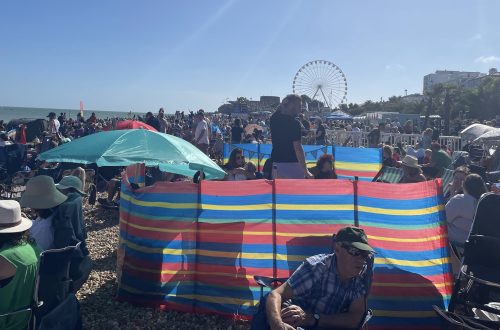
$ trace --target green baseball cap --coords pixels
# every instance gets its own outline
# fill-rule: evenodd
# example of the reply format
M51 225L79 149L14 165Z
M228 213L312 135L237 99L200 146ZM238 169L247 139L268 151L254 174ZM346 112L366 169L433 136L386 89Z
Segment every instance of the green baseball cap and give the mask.
M334 242L344 242L348 243L354 247L366 251L375 252L373 248L368 244L368 240L364 230L356 227L345 227L340 229L337 233L333 238Z

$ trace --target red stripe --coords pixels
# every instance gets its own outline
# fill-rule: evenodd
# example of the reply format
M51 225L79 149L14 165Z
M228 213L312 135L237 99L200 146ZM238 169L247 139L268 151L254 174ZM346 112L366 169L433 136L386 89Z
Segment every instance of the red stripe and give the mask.
M407 200L434 197L439 193L438 183L441 187L441 179L426 181L421 183L401 184L376 183L368 182L358 182L358 192L359 196L396 200Z
M412 238L421 238L433 236L446 233L446 225L444 224L438 227L418 229L410 229L406 230L402 229L393 229L365 226L361 225L360 228L364 229L365 233L368 235L387 237L396 237L401 239Z
M440 239L433 242L414 242L410 243L406 242L380 241L382 240L369 239L369 243L372 247L395 251L408 252L423 252L441 248L448 246L448 243Z
M253 195L268 194L272 194L272 181L260 180L248 180L246 181L202 181L201 191L203 195L226 196L244 196Z
M353 194L353 187L351 181L341 180L316 180L312 181L296 180L276 180L276 194L306 195L336 195ZM308 183L313 182L313 185Z
M377 296L382 296L388 298L392 296L397 297L403 297L401 296L410 297L435 297L439 295L445 295L451 292L445 287L441 287L437 288L432 286L433 287L387 287L389 286L384 287L372 286L371 288L370 295Z

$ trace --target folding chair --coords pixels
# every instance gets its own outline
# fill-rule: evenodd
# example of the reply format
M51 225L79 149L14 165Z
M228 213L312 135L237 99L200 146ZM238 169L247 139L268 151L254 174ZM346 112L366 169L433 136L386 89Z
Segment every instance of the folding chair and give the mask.
M449 190L449 185L453 180L453 178L454 170L448 169L444 169L444 170L441 177L442 180L443 194L445 196L448 194Z
M31 305L12 312L0 315L0 317L22 313L31 313L30 329L44 329L40 326L45 316L51 313L62 304L64 304L72 294L72 281L70 277L70 268L71 260L79 247L78 246L70 246L60 249L52 249L44 251L40 254L37 276L35 282L33 301ZM79 315L74 316L79 319ZM63 313L68 314L67 310ZM67 318L67 314L63 317ZM71 327L66 328L71 330Z
M276 278L264 276L254 275L254 279L260 287L260 298L262 299L264 295L264 288L268 288L273 290L288 280L288 278ZM364 316L361 321L359 325L356 329L362 329L366 327L369 320L373 317L373 313L371 309L367 308ZM368 290L367 291L366 299L368 298L372 280L373 274L373 270L374 258L372 257L367 264L367 269L371 274L371 276L368 276L369 280L369 283L367 283ZM367 304L364 305L367 306Z
M500 197L500 195L489 193L482 196L478 203L471 232L468 239L465 244L463 260L459 275L455 283L453 293L450 302L449 311L453 312L457 311L462 313L466 316L472 317L476 315L476 309L484 312L500 315L500 310L491 307L490 302L500 302L500 254L496 252L500 249ZM500 327L499 321L496 328Z

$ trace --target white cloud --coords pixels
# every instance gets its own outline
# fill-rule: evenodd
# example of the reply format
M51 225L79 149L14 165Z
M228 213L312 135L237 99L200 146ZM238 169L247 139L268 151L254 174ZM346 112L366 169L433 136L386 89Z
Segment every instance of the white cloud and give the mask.
M402 64L395 63L393 64L389 64L385 66L385 69L389 71L401 71L405 69L405 65L404 67Z
M476 33L475 35L468 39L471 41L474 41L481 40L483 37L484 36L480 33Z
M494 62L498 62L500 61L500 57L495 56L491 55L492 56L481 56L475 59L474 62L479 63L488 64Z

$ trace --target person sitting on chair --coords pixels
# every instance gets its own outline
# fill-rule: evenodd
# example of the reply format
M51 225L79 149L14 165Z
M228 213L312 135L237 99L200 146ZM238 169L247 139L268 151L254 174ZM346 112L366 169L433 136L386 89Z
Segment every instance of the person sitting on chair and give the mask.
M40 248L44 251L48 249L67 247L56 244L55 237L63 237L54 225L54 217L56 217L58 206L66 201L68 197L57 190L52 177L44 175L40 175L30 179L27 183L26 188L20 199L21 207L30 208L36 212L37 216L30 230L30 234L35 240Z
M293 329L300 327L307 329L317 329L337 327L342 328L354 328L360 325L367 311L366 302L372 279L372 261L374 250L368 243L366 235L362 229L354 227L346 227L339 230L333 238L333 253L316 255L306 259L286 282L269 294L266 301L267 321L271 329ZM287 303L290 298L292 303Z
M0 200L0 315L14 312L23 308L29 307L32 302L38 263L39 252L38 248L30 237L28 231L33 224L30 220L22 216L20 205L17 201L11 200ZM22 312L16 314L0 317L0 329L27 329L30 318L30 313L26 312Z

